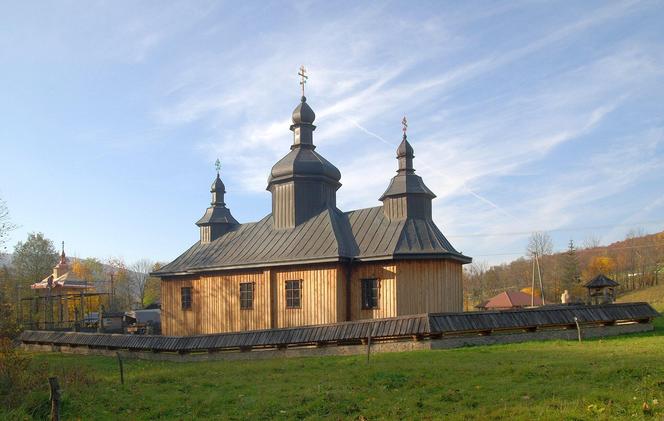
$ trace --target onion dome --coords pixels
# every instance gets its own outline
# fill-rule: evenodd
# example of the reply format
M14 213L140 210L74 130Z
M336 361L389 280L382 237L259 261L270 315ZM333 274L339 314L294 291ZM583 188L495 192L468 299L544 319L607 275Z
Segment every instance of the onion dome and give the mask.
M315 114L311 107L306 103L306 97L302 96L300 104L293 110L292 115L292 120L294 124L301 124L305 123L312 124L315 119Z
M302 95L301 101L292 113L292 124L289 129L293 132L293 143L290 148L291 150L272 167L268 180L267 190L272 193L273 224L277 228L292 228L329 208L336 209L336 192L340 186L341 173L336 167L315 151L316 147L313 142L313 131L317 128L312 124L315 119L315 114Z
M221 202L219 203L223 204L224 193L225 194L226 193L224 184L220 178L219 173L217 173L217 176L211 187L211 188L210 192L213 193L213 200L211 204L216 204L215 200L218 200L219 196L221 198Z
M292 117L293 123L290 128L294 135L294 141L290 152L273 166L269 176L267 190L270 190L270 186L275 182L304 177L314 177L323 178L332 183L340 186L341 173L337 168L314 150L316 147L313 143L313 132L316 127L312 124L315 119L315 114L311 107L306 103L306 97L302 96L301 103L293 110Z
M229 231L233 230L236 226L240 225L236 219L232 215L230 209L227 208L225 202L225 186L220 177L218 171L216 178L212 184L210 190L212 197L211 206L207 208L205 213L195 224L200 227L201 237L201 242L209 242L214 240Z
M404 119L404 132L402 141L397 149L398 168L397 173L392 179L388 187L379 200L383 201L384 213L391 219L418 218L431 219L431 200L437 196L427 187L421 177L415 174L415 170L413 166L414 150L408 141L405 128L407 127L405 117Z

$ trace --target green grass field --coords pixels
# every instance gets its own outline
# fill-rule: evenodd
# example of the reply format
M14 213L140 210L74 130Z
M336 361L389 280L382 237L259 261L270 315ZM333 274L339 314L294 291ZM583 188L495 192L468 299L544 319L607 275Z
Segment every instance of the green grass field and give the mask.
M361 356L304 358L260 361L185 363L126 361L125 369L126 385L120 386L117 361L107 357L34 354L34 363L46 363L53 374L69 377L63 389L63 419L123 419L127 420L160 419L439 419L664 419L664 320L658 318L654 332L580 343L560 341L488 346L446 350L373 355L370 364ZM45 408L20 409L0 415L1 419L43 416ZM37 398L47 401L48 394L44 383L44 390L38 392ZM651 411L643 411L643 402L648 402Z

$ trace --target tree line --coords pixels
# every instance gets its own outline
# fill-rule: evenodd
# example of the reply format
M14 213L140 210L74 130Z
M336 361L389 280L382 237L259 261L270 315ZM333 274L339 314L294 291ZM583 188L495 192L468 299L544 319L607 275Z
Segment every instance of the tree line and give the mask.
M525 255L511 262L492 266L480 261L467 265L464 269L464 289L466 308L469 309L503 291L510 290L523 290L530 293L535 278L535 295L544 296L547 303L559 303L561 294L566 290L578 301L584 301L587 293L583 285L599 274L604 274L619 283L618 293L656 285L664 274L664 232L653 234L646 234L641 230L631 230L623 240L604 246L594 237L588 238L580 248L571 239L566 251L553 252L553 243L550 235L544 232L533 233L529 240Z
M13 336L20 328L17 323L19 316L19 302L35 295L29 285L40 281L52 274L53 268L59 260L59 254L52 241L40 233L29 233L25 241L20 241L14 246L12 254L1 253L6 249L7 233L15 227L10 223L5 203L0 200L0 336ZM121 258L111 258L103 261L96 258L84 258L68 257L70 271L74 273L75 278L86 281L99 293L105 293L109 296L107 311L123 311L145 307L159 301L160 293L160 283L158 278L150 277L149 273L160 268L161 264L148 259L141 259L128 264Z

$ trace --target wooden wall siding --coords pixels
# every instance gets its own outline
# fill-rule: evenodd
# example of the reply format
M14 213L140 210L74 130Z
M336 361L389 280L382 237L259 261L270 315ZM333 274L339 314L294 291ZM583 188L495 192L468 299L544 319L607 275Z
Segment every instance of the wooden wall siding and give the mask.
M255 272L220 275L203 276L194 280L170 280L162 282L162 330L165 335L185 335L229 332L245 330L267 329L271 327L270 316L270 292L269 272L255 271ZM240 282L254 282L254 300L252 309L240 309L239 296ZM187 286L192 287L192 309L182 311L180 299L180 289Z
M165 335L188 335L216 333L334 323L346 320L347 266L340 264L280 268L242 273L238 271L226 274L206 275L193 279L167 279L162 282L162 329ZM411 314L462 311L463 299L461 277L461 264L451 261L429 260L370 263L356 263L352 265L350 299L350 320L394 317ZM380 279L379 306L375 309L362 309L361 280L367 278ZM302 280L301 309L286 309L285 284L287 280ZM239 300L239 286L241 282L254 282L254 307L250 310L241 310ZM192 287L192 310L181 310L180 289L187 286Z
M443 260L414 260L410 261L396 261L397 285L397 311L395 315L443 312L463 312L463 295L461 274L462 270L461 264L453 261Z
M397 315L397 292L396 267L394 262L386 262L382 263L362 263L353 265L351 277L351 320L393 317ZM376 278L380 280L379 295L379 306L375 309L362 309L361 280L366 278Z
M165 280L161 282L161 305L162 303L161 315L162 333L165 335L191 335L195 333L193 328L194 324L193 310L184 311L181 309L180 294L181 287L192 287L193 279L178 279L176 280ZM192 301L196 300L195 292L192 290Z
M298 268L276 269L272 271L274 280L275 326L277 328L307 325L333 323L344 321L345 313L339 310L337 304L342 291L339 273L342 269L340 265L331 265L327 266L303 266ZM301 309L286 309L285 283L289 280L302 280L301 303Z

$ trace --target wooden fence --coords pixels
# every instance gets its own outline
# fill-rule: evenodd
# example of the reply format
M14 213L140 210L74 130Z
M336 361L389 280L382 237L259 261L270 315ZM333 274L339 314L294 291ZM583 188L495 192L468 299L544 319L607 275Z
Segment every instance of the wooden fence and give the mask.
M187 353L224 351L248 351L253 349L286 348L309 346L346 345L365 343L370 337L372 341L422 340L465 335L489 335L499 333L534 332L540 330L563 329L576 329L577 320L581 325L603 326L627 323L648 323L660 314L647 303L623 303L594 306L582 305L553 306L505 311L424 314L382 319L354 321L334 324L180 337L172 336L109 334L39 331L24 331L19 338L25 344L85 347L92 349Z

